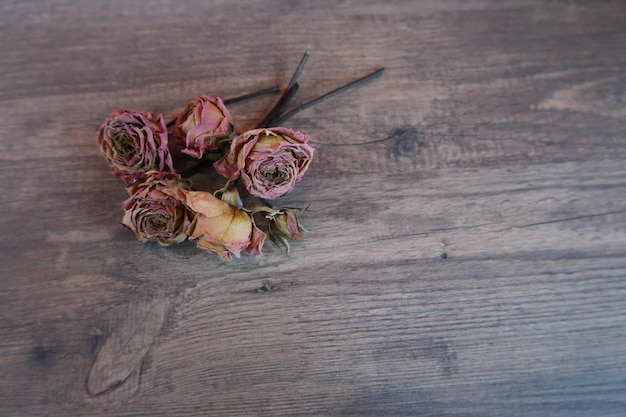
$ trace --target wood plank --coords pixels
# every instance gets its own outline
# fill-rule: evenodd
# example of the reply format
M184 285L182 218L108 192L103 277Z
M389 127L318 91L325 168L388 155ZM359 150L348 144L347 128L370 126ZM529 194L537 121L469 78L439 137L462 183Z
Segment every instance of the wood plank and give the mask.
M622 416L626 407L626 55L626 7L619 1L580 2L394 1L255 2L250 0L143 4L118 0L106 3L49 0L0 3L0 185L0 274L0 415L140 416L202 415L473 416ZM187 242L167 248L139 242L119 224L125 191L120 181L111 176L95 145L98 126L113 108L123 106L175 115L192 96L205 92L227 97L287 82L304 48L313 54L303 73L299 98L303 102L380 66L387 67L384 77L296 116L286 124L310 132L317 156L305 180L279 202L286 206L311 206L301 217L308 233L286 253L269 244L263 257L223 262ZM267 97L232 106L240 128L253 127L277 97Z

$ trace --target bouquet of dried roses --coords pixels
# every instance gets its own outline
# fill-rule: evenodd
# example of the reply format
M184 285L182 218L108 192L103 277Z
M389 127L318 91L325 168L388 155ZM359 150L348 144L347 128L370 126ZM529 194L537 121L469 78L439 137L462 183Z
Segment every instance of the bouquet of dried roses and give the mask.
M245 253L260 257L266 237L289 248L288 240L301 240L303 231L294 208L278 208L267 202L288 194L309 169L315 150L309 143L309 135L303 131L277 126L300 111L381 74L382 69L286 112L282 111L300 87L297 80L309 55L305 53L296 71L277 103L255 129L238 133L227 105L280 90L276 87L228 100L202 95L193 99L174 120L167 124L162 116L148 112L120 109L113 111L100 128L97 142L113 174L124 182L130 197L123 202L124 214L121 223L134 232L141 242L153 241L165 246L191 239L199 247L228 260ZM214 191L192 189L190 177L204 169L211 169L225 180L225 185ZM186 155L197 162L192 168L176 171L173 155L179 157ZM244 205L240 193L245 189L248 199L256 198L259 202ZM262 223L267 232L260 229Z

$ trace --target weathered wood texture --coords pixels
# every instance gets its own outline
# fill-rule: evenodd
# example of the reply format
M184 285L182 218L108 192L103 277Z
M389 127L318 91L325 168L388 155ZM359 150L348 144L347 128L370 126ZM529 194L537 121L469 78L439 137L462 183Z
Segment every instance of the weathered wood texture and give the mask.
M235 0L166 2L47 0L0 2L0 175L2 216L0 226L0 415L17 416L385 415L430 416L624 416L626 411L626 6L623 1L269 1ZM265 257L222 262L187 243L168 248L138 242L119 222L125 192L120 181L111 176L95 145L98 126L114 107L126 107L174 114L192 97L203 92L226 97L285 82L306 48L313 54L302 76L299 100L304 101L380 66L388 67L383 78L302 113L286 124L310 132L318 154L309 175L282 203L289 206L312 205L302 219L310 232L287 254L268 244ZM232 106L237 122L244 128L252 126L273 103L274 96Z

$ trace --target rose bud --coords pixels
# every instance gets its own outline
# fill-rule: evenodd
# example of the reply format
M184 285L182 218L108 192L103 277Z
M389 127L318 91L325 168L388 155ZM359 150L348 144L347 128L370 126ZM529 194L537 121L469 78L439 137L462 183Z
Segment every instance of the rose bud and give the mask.
M292 240L302 240L302 230L298 222L297 217L293 211L286 209L271 218L271 229L273 233L284 238Z
M133 231L138 239L143 242L150 241L155 241L164 246L184 241L187 237L187 230L191 222L190 215L184 204L185 200L184 186L178 174L166 173L152 171L147 173L145 181L133 187L130 191L132 195L123 204L125 212L121 223Z
M196 214L189 228L189 238L195 241L198 247L213 253L226 260L232 260L233 256L240 257L241 253L247 253L252 256L262 256L262 247L267 235L256 226L252 217L245 211L230 205L207 192L197 191L186 191L186 204L189 209L193 210Z
M288 193L294 187L295 183L301 181L310 164L315 150L307 144L309 137L304 132L281 127L250 130L234 138L232 142L228 153L214 164L215 171L230 180L241 178L247 189L251 194L262 198L271 199L280 197Z
M198 96L188 104L184 110L180 113L175 122L174 133L179 137L185 139L185 148L182 152L200 159L204 153L214 151L219 149L220 141L230 136L233 131L233 119L220 98L204 96Z
M164 172L174 172L171 155L168 149L168 140L166 123L161 115L154 115L148 112L140 112L123 109L119 109L112 112L101 126L99 132L98 143L102 152L114 175L120 178L129 186L144 179L146 172L152 170Z

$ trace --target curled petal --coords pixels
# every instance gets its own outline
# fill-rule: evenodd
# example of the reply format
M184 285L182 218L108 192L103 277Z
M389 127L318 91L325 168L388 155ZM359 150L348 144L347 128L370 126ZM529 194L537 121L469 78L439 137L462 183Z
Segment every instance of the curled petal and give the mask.
M220 98L206 96L202 95L193 99L178 116L175 123L174 131L177 136L185 139L185 148L182 152L200 159L205 152L210 152L219 149L221 140L230 136L233 131L233 119L223 102Z
M251 238L251 242L247 249L247 253L251 256L257 257L262 255L262 248L265 241L267 237L267 234L260 230L253 221L253 226Z
M121 223L134 232L138 240L143 242L154 241L164 246L184 241L187 237L188 228L190 224L190 214L184 204L183 184L177 174L165 173L151 171L146 174L145 181L132 187L129 191L132 195L122 204L125 212Z
M302 240L302 230L299 224L298 219L294 212L291 210L284 210L283 212L272 217L271 221L273 233L290 240Z
M256 256L261 255L261 250L266 234L256 227L252 218L246 211L230 205L207 192L197 191L185 191L187 206L196 213L194 219L189 228L189 238L196 241L197 246L210 252L214 253L223 259L230 260L234 257L240 257L243 252Z
M234 138L232 142L228 153L214 164L215 170L225 177L231 180L241 178L247 189L251 194L262 198L273 199L284 195L291 191L296 183L302 180L311 163L314 153L314 149L308 145L308 135L303 132L282 127L276 127L250 130Z
M147 171L175 172L168 146L168 140L166 123L161 115L154 115L148 112L141 112L124 109L119 109L112 112L101 126L99 132L98 141L102 154L109 165L114 175L120 178L129 186L145 180Z

